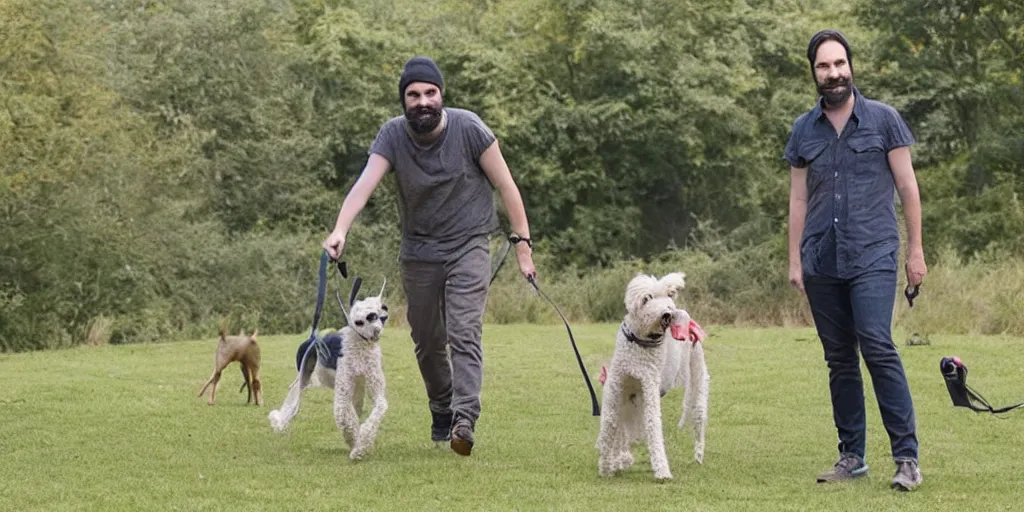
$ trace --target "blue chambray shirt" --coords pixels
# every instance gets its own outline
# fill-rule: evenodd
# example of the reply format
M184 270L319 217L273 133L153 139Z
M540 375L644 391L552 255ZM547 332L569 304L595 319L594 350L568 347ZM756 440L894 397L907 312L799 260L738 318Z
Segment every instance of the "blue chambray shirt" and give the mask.
M900 242L894 203L895 184L888 161L888 153L895 148L913 145L915 139L903 118L893 107L864 97L854 86L855 103L851 117L839 136L822 111L820 99L814 108L796 119L783 158L794 167L807 169L808 204L804 230L800 242L801 261L805 277L819 276L840 279L849 279L868 271L882 269L895 269Z

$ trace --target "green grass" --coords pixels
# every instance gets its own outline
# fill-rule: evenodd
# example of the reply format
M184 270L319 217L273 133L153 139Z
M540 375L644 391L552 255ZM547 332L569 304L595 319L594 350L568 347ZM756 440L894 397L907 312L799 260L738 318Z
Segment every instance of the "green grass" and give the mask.
M301 411L287 434L272 434L265 416L279 405L293 376L294 349L305 335L262 338L266 402L263 407L246 406L236 365L227 370L214 407L195 395L212 369L215 339L168 344L91 347L0 356L0 510L444 510L858 510L1016 510L1023 495L1019 476L1024 467L1024 410L999 418L952 407L937 368L941 356L958 354L971 369L970 382L998 406L1024 398L1022 343L1007 337L932 336L928 346L901 347L917 407L924 486L906 495L887 489L893 468L875 403L869 392L868 477L850 484L816 486L814 476L835 461L835 437L828 400L827 373L816 338L810 329L708 329L713 335L706 343L712 386L706 464L694 464L688 431L676 430L681 390L665 397L666 439L674 481L655 484L643 450L632 470L608 480L597 477L595 441L599 427L562 325L486 326L483 408L473 457L463 458L429 443L429 415L406 327L390 329L383 341L390 404L375 451L364 462L351 463L330 413L330 391L308 391ZM573 326L592 377L611 351L616 325L594 324Z

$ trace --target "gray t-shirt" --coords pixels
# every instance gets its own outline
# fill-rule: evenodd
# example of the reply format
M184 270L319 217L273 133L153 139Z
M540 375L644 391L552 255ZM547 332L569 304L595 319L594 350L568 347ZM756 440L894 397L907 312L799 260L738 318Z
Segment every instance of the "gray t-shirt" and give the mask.
M487 235L498 228L492 185L479 164L480 155L497 139L493 133L475 113L462 109L446 108L447 124L441 138L428 147L418 146L406 130L404 117L400 116L391 119L382 126L368 152L379 154L389 161L397 179L402 237L399 260L441 262L450 261L476 245L487 247Z

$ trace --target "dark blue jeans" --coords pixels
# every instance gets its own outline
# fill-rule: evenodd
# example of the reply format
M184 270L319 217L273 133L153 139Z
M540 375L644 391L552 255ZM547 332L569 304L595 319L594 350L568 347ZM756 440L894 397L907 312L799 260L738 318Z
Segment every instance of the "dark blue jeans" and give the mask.
M829 381L835 426L838 432L840 454L853 454L865 458L866 430L864 393L858 353L862 355L870 375L882 420L889 437L893 458L897 461L918 459L918 444L915 414L908 383L899 353L892 340L891 323L897 283L896 270L873 270L851 279L843 280L817 276L805 276L804 286L817 331L823 346L825 359L830 370Z

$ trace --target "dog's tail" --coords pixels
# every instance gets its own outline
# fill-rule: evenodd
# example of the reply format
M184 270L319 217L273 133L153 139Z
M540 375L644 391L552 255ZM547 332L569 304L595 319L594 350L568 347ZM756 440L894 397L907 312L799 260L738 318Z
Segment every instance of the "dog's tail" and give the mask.
M222 318L218 325L219 342L224 342L228 334L229 322L228 318Z

